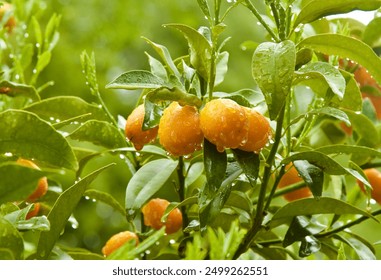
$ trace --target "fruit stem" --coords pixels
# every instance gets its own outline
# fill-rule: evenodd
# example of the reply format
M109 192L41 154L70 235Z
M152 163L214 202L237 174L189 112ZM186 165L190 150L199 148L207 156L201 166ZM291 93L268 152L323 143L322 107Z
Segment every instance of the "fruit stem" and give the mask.
M275 135L275 140L265 164L264 174L258 198L258 201L254 221L252 226L246 234L242 242L238 248L233 258L236 259L243 253L247 251L256 235L262 227L262 223L265 216L264 209L265 211L265 205L266 193L268 182L271 176L271 171L280 142L282 134L283 123L285 115L285 107L284 105L278 117ZM268 205L271 199L269 197Z

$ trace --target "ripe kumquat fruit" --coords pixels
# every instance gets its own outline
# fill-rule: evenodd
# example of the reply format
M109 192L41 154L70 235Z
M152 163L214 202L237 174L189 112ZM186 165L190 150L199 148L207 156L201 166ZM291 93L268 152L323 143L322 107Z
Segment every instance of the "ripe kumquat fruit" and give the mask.
M286 172L282 177L278 185L279 188L283 188L297 183L303 181L295 167L291 164L286 165ZM310 197L313 195L308 187L303 187L303 188L287 193L283 195L286 200L290 202L298 199Z
M107 241L105 245L102 249L102 253L107 257L108 256L127 242L134 239L136 247L139 243L139 239L137 235L133 232L129 231L124 231L114 235Z
M181 229L183 220L182 219L182 215L181 211L177 208L173 209L169 214L165 223L164 224L161 220L170 202L164 199L156 198L151 200L142 208L142 212L144 216L144 224L153 228L157 230L164 226L165 226L165 232L168 234L174 233Z
M377 203L381 204L381 172L378 170L374 168L369 168L371 169L365 169L364 172L367 177L369 182L372 187L371 196ZM365 192L365 188L363 183L362 182L358 180L358 184L363 192Z

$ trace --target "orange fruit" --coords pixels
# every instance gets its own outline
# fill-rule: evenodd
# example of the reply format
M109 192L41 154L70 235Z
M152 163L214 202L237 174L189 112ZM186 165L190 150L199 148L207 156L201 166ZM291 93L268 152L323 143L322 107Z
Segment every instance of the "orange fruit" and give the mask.
M118 233L114 235L107 241L105 245L102 249L102 252L106 257L130 240L135 240L135 245L136 247L139 243L139 239L137 235L133 232L129 231L124 231Z
M380 204L381 204L381 172L378 170L374 168L369 168L371 169L365 169L364 172L371 186L372 186L371 197ZM365 192L365 188L363 183L358 180L358 184L362 190L364 192Z
M219 152L223 152L225 148L237 148L244 144L247 140L249 127L249 122L245 109L234 101L229 99L214 99L207 103L200 113L200 124L205 138L216 146Z
M147 130L142 129L145 113L144 105L142 103L132 111L132 113L128 116L125 127L125 134L127 138L131 141L134 146L136 150L141 150L145 144L147 144L155 140L158 130L158 126Z
M282 177L280 181L278 186L279 188L283 188L297 183L303 181L303 180L299 175L296 169L292 164L288 164L286 168L286 172ZM283 195L286 200L290 202L299 199L304 198L311 197L312 194L308 187L303 187L303 188L287 193Z
M179 102L172 102L164 111L159 124L159 132L158 130L160 144L170 153L175 156L189 155L198 150L201 149L203 140L203 134L200 127L200 119L199 114L196 108L188 105L182 106L177 103Z
M142 212L144 217L144 224L153 228L157 230L164 226L165 226L165 233L170 234L176 232L182 228L182 215L181 211L177 208L173 209L168 216L166 221L164 224L161 220L165 211L170 203L164 199L156 198L151 200L142 208Z
M13 9L12 5L8 3L5 2L1 4L0 11L0 20L2 20L3 16L7 13L12 11ZM14 16L13 15L10 15L7 21L4 25L4 26L8 31L10 33L16 25L16 21Z
M37 216L39 212L40 208L40 203L34 203L33 207L32 208L28 213L26 216L26 220L31 219L33 217Z
M38 182L38 184L35 190L26 200L30 202L32 202L38 199L46 194L48 189L48 182L46 177L42 177ZM20 158L20 159L17 160L17 163L23 166L28 167L39 170L41 169L34 163L32 161Z
M246 111L246 115L248 116L249 125L248 134L246 142L239 147L239 149L250 152L254 152L258 153L268 142L271 136L271 128L269 123L267 119L261 114L255 110L250 108L244 107Z

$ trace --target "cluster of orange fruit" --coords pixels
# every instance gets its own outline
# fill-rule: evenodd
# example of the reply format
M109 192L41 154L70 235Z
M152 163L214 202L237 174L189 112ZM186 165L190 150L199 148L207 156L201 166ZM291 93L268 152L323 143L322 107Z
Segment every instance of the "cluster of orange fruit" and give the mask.
M39 180L36 188L32 194L27 197L26 202L29 203L34 203L32 210L27 213L26 219L29 219L37 215L38 215L41 206L39 202L35 202L40 198L42 197L47 193L48 187L48 182L46 177L43 177L39 179ZM41 169L33 162L32 161L21 158L17 160L17 164L27 167L39 170Z
M183 221L181 212L177 207L171 210L165 222L162 222L162 218L170 202L164 199L154 198L149 201L142 209L144 220L145 225L157 230L164 226L166 234L171 234L176 232L182 228ZM133 232L129 231L124 231L118 233L114 235L107 241L105 245L102 249L102 253L106 256L108 256L127 242L134 240L136 247L139 243L139 238L137 234Z
M229 99L214 99L207 103L199 113L196 107L188 105L182 106L177 102L173 102L164 110L158 126L147 130L142 129L145 114L144 105L139 105L129 116L126 121L125 132L126 137L133 143L134 147L138 150L142 149L144 145L154 141L158 134L160 144L171 154L175 156L189 155L201 148L204 137L216 146L219 152L223 152L226 148L239 149L250 152L254 152L258 153L268 142L272 135L269 121L261 114L255 110L247 107L243 107L234 101Z

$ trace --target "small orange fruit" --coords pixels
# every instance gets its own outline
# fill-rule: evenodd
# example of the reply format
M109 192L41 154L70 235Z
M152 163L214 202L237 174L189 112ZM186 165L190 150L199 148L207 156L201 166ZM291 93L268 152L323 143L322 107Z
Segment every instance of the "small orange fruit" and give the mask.
M292 164L288 164L286 168L286 172L282 177L280 181L278 186L279 188L283 188L297 183L302 181L302 179L299 175L296 169ZM312 194L308 187L303 187L303 188L284 194L284 198L288 201L290 202L299 199L304 198L311 197Z
M32 202L38 199L46 194L48 189L48 182L46 177L42 177L38 182L37 188L35 190L26 200L29 202ZM34 163L32 161L20 158L20 159L17 160L17 163L23 166L28 167L39 170L41 169Z
M369 168L371 169L365 169L364 172L371 186L372 186L371 197L380 204L381 204L381 172L378 170L374 168ZM365 188L363 183L358 180L358 184L362 190L364 192L365 192Z
M246 111L246 115L248 116L249 126L248 132L247 141L239 147L239 149L250 152L259 152L268 142L271 136L271 128L269 123L267 119L261 114L255 110L250 108L244 107Z
M31 219L33 217L37 216L39 212L41 204L40 206L40 203L34 203L33 208L32 206L32 210L30 210L26 216L26 220Z
M200 125L206 139L215 145L216 145L218 151L223 152L225 148L237 148L244 144L247 140L249 125L247 114L245 109L234 101L229 99L214 99L207 103L200 113Z
M165 226L165 233L170 234L176 232L182 228L182 215L181 211L177 208L173 209L168 216L165 225L161 220L165 211L170 203L164 199L156 198L151 200L142 208L142 212L144 216L144 224L153 228L157 230L164 226Z
M102 253L107 257L108 256L123 245L130 240L135 240L135 245L136 247L139 243L139 239L137 235L133 232L129 231L124 231L118 233L114 235L107 241L105 245L102 249Z
M200 119L199 114L196 108L188 105L182 106L177 103L179 102L172 102L164 111L159 124L159 132L158 130L160 144L170 153L175 156L179 156L188 155L202 148L203 134L200 127Z
M136 150L141 150L145 144L147 144L155 140L158 130L158 126L147 130L142 129L145 113L144 105L142 104L133 110L127 119L125 127L125 134L127 138L131 141L134 146Z
M2 20L2 19L6 13L10 12L13 8L11 4L5 2L1 4L0 5L0 20ZM10 15L7 21L4 25L4 26L8 31L10 33L16 25L16 21L14 16L13 15Z

